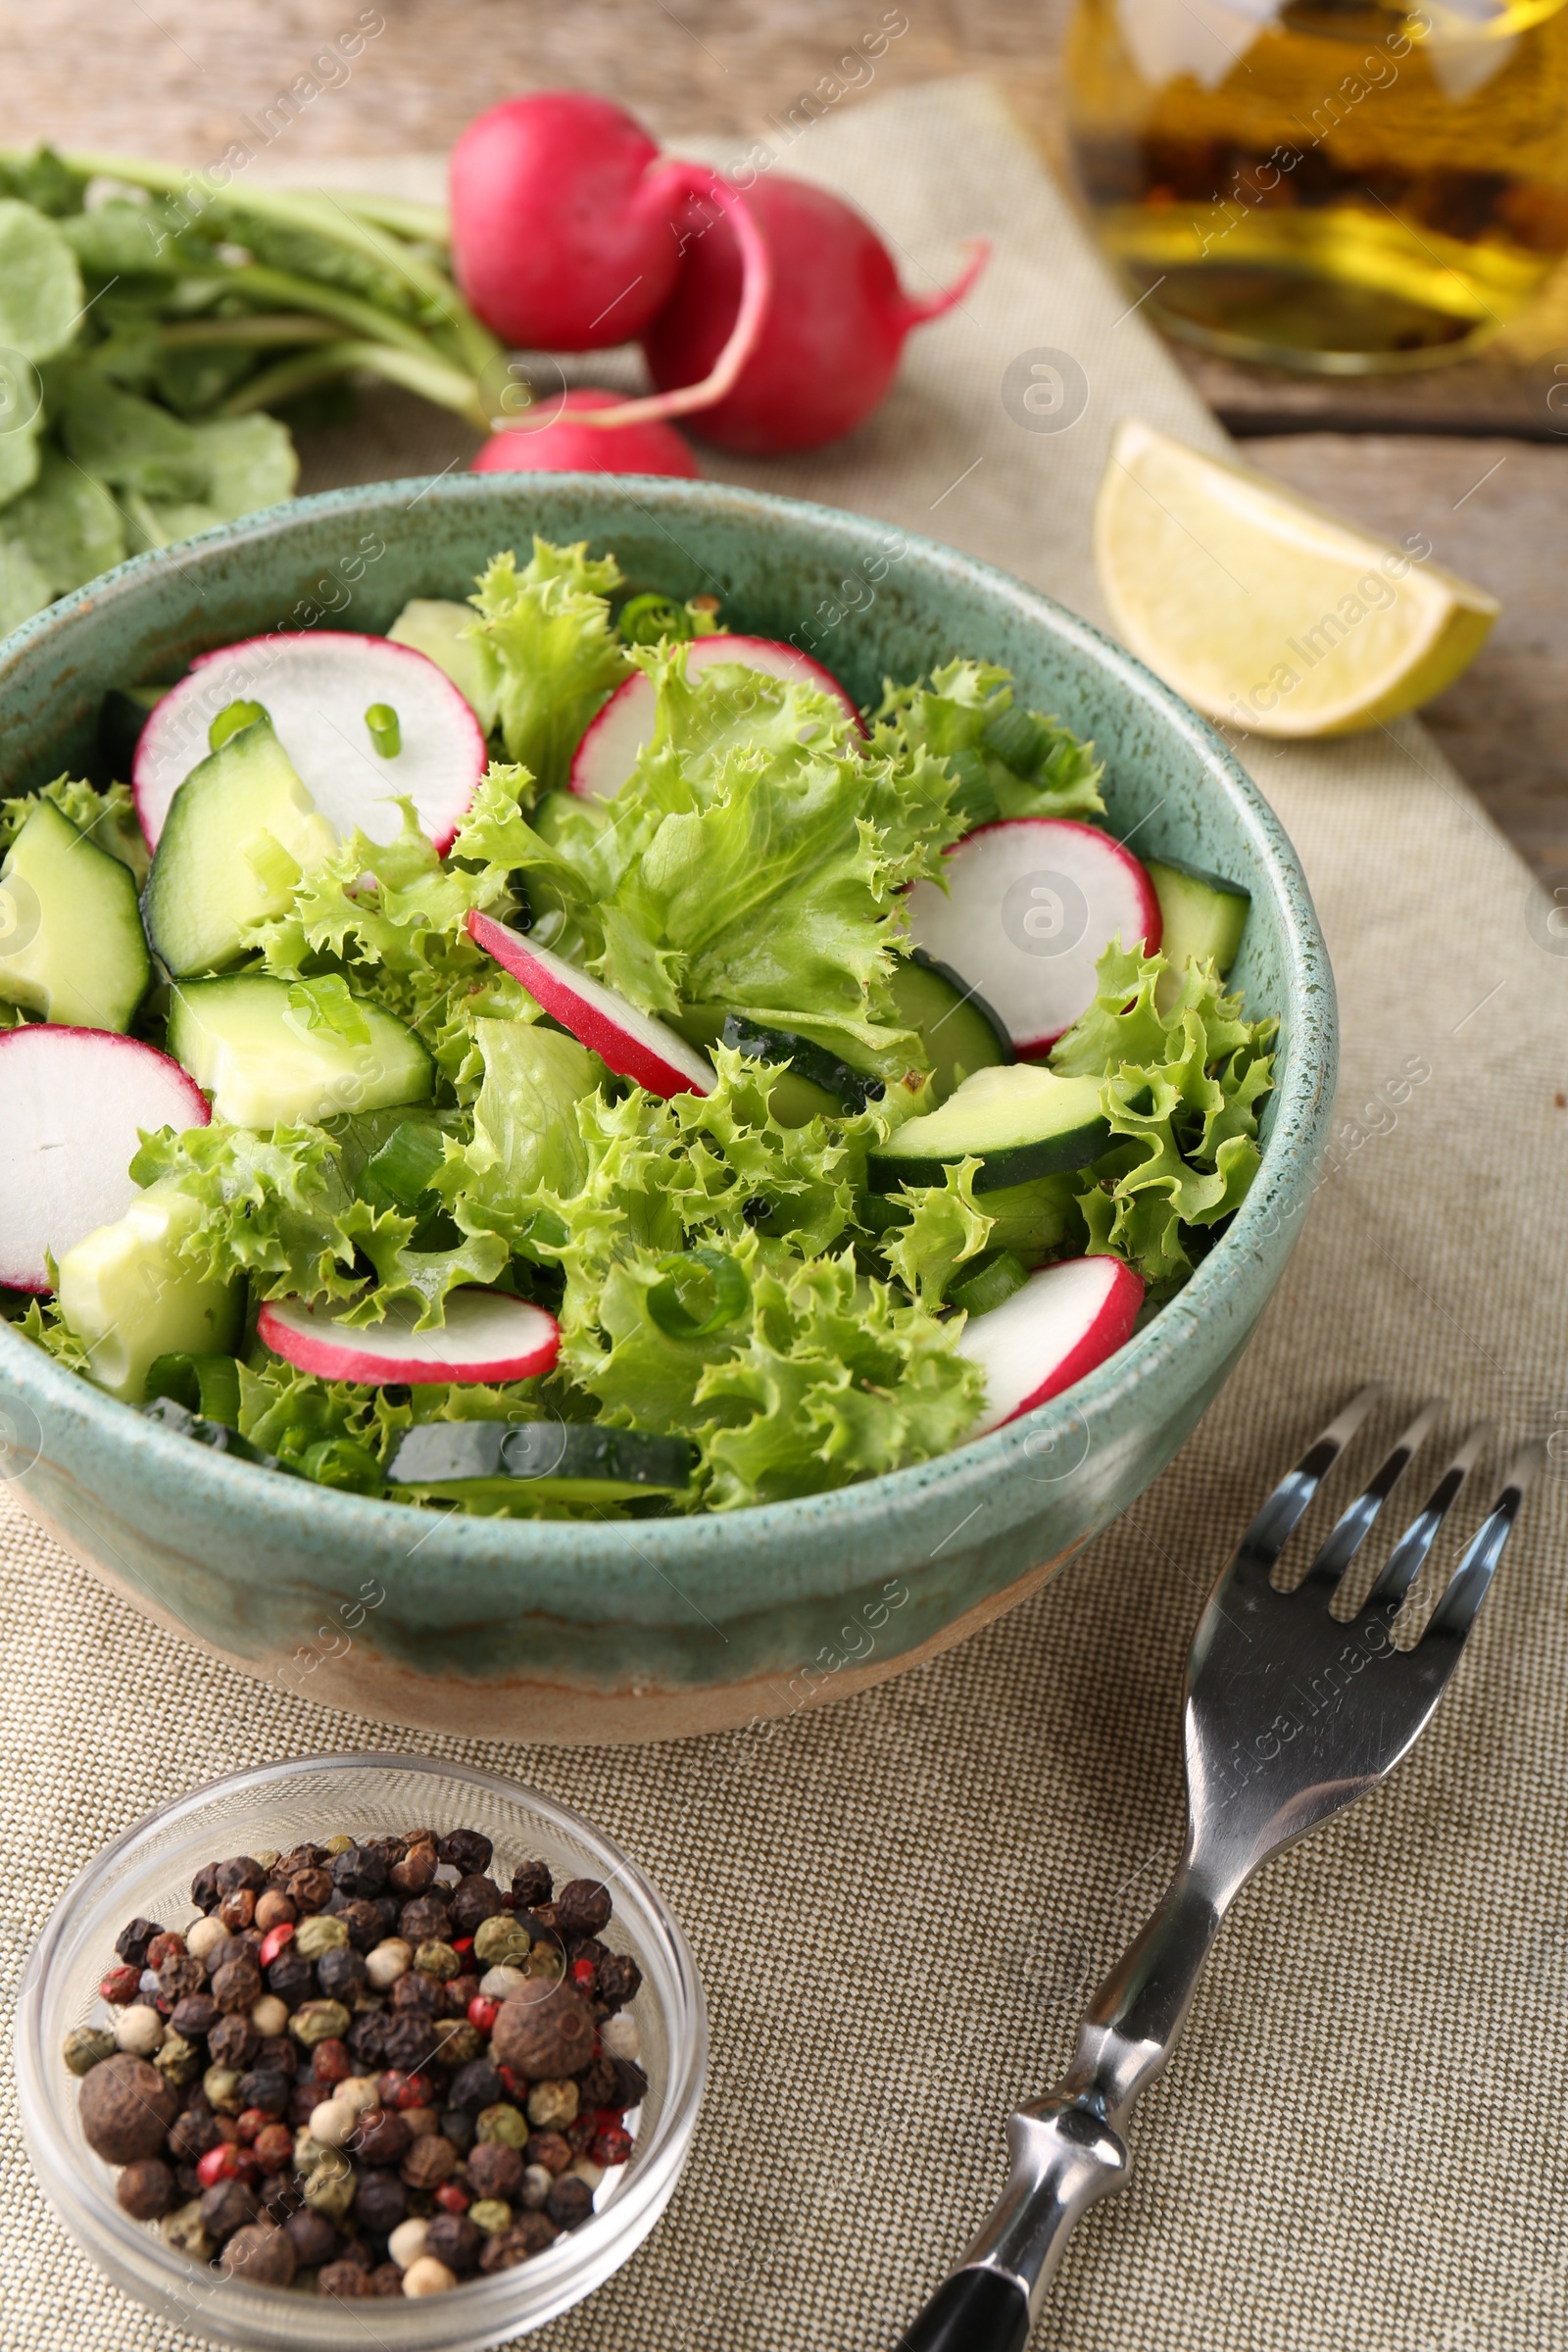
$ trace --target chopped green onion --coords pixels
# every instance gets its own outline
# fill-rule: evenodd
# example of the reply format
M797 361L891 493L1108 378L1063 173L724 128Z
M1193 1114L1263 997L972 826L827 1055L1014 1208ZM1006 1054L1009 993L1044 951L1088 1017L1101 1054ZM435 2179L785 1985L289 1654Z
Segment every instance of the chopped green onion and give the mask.
M169 1397L190 1412L232 1429L237 1427L239 1415L238 1362L230 1355L175 1352L160 1356L151 1365L146 1380L146 1402Z
M348 1439L339 1438L320 1441L308 1446L300 1457L298 1467L305 1476L318 1483L347 1492L377 1496L384 1491L384 1481L378 1463L368 1449Z
M375 750L381 758L390 760L398 756L402 748L400 722L394 707L384 703L376 703L366 709L365 717Z
M684 608L665 596L647 592L633 598L622 608L616 625L622 641L630 645L653 646L662 641L682 641L691 639L695 633L693 617Z
M365 1190L376 1205L387 1204L408 1212L414 1211L429 1189L432 1177L445 1161L444 1139L441 1129L430 1120L409 1119L401 1123L369 1159L365 1169Z
M986 1252L966 1266L960 1278L949 1285L947 1296L948 1304L966 1310L970 1315L982 1315L1001 1305L1026 1283L1028 1276L1023 1264L1012 1252L1004 1249Z
M300 1034L325 1031L353 1045L368 1045L371 1034L364 1013L341 975L327 974L292 983L288 994L286 1017Z
M270 713L264 705L254 701L236 700L220 711L210 724L208 737L210 750L216 752L232 736L244 728L260 721L270 720Z
M708 1338L742 1316L751 1301L750 1284L744 1268L727 1251L700 1247L681 1255L670 1255L660 1261L658 1270L664 1278L648 1293L648 1310L657 1327L671 1339L684 1340Z
M262 886L270 895L291 893L301 878L301 869L296 859L270 832L264 830L249 838L243 845L242 852L245 861Z

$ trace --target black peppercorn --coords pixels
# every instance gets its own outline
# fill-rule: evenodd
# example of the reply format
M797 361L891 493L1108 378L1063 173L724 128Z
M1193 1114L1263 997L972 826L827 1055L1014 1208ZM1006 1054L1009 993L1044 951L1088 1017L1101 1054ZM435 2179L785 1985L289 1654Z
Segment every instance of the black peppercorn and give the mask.
M456 1868L465 1875L483 1873L488 1870L493 1856L493 1841L488 1838L469 1829L458 1829L440 1838L438 1847L441 1862Z
M378 1856L388 1872L405 1855L410 1841L406 1836L380 1836L362 1840L364 1847Z
M634 1997L642 1983L642 1973L636 1960L628 1953L607 1952L598 1964L596 1972L596 1990L599 1998L612 2012L621 2007Z
M281 2035L263 2037L256 2052L254 2062L258 2071L264 2070L280 2073L291 2082L298 2072L300 2060L299 2046L285 2034Z
M220 1898L217 1881L217 1864L209 1863L199 1870L191 1882L190 1900L205 1914L215 1910Z
M574 1937L598 1935L611 1919L612 1906L609 1889L598 1881L580 1879L568 1882L554 1898L559 1931L569 1940Z
M251 1857L242 1855L220 1862L217 1867L217 1886L220 1897L244 1889L259 1893L267 1884L267 1874L260 1863Z
M159 1994L172 2006L190 1995L201 1993L207 1988L207 1971L202 1960L190 1953L177 1953L166 1958L158 1969Z
M325 1908L334 1890L333 1883L328 1873L318 1866L312 1866L293 1874L287 1882L285 1890L294 1902L300 1916L312 1915Z
M572 2152L564 2136L558 2131L530 2133L522 2150L524 2164L528 2167L540 2167L553 2176L564 2174L572 2159Z
M390 2260L376 2266L368 2274L366 2291L368 2296L385 2298L401 2297L404 2292L404 2274L401 2266Z
M374 1897L386 1886L387 1862L371 1846L351 1846L333 1857L329 1867L334 1886L347 1897Z
M402 1907L398 1923L398 1934L415 1948L427 1941L450 1941L454 1933L449 1906L439 1895L425 1894L415 1898Z
M435 1839L427 1834L415 1834L407 1839L403 1858L389 1867L389 1883L401 1897L410 1897L422 1893L432 1882L440 1862Z
M316 1965L318 1981L322 1996L339 2000L352 2009L356 1994L368 1988L368 1973L364 1955L350 1945L331 1949L323 1953Z
M410 1969L398 1980L393 1988L391 1997L393 2013L398 2016L413 2014L423 2017L434 2017L439 2003L440 1987L438 1982L417 1969Z
M393 2108L372 2107L361 2115L354 2152L365 2165L374 2167L399 2164L407 2153L412 2140L412 2133L402 2114Z
M484 2241L482 2234L466 2215L442 2211L431 2217L424 2247L425 2254L445 2264L448 2269L460 2276L475 2269Z
M551 1869L543 1861L525 1861L514 1868L512 1879L512 1891L514 1902L520 1908L531 1909L551 1898L553 1884Z
M492 2274L530 2259L551 2243L558 2234L557 2227L543 2211L526 2211L515 2219L508 2229L491 2235L480 2257L480 2270Z
M433 2192L457 2171L460 2160L456 2148L437 2132L427 2132L414 2139L400 2167L400 2176L411 2189Z
M256 2219L258 2208L256 2196L246 2184L235 2177L220 2181L208 2188L201 2197L201 2217L203 2226L212 2238L222 2241Z
M291 2284L298 2261L294 2247L286 2232L268 2220L247 2226L232 2234L225 2246L220 2268L225 2276L238 2277L250 2284L280 2288Z
M453 2107L476 2115L486 2107L499 2103L504 2095L504 2086L498 2072L488 2059L481 2058L465 2065L454 2078L447 2095Z
M270 2117L280 2117L287 2111L292 2087L290 2079L281 2072L259 2068L242 2075L239 2089L242 2109L259 2110Z
M518 2149L504 2141L480 2141L471 2150L466 2167L468 2180L476 2198L514 2203L521 2186L526 2158Z
M395 2170L378 2167L365 2173L360 2180L355 2197L354 2212L360 2228L372 2237L386 2237L408 2215L408 2190Z
M188 1995L175 2003L169 2021L173 2030L187 2039L197 2039L207 2034L217 2023L220 2013L210 1994L205 1989Z
M580 2226L594 2212L593 2192L586 2181L576 2175L567 2174L558 2179L552 2186L546 2199L544 2211L562 2230L572 2230Z
M355 2019L347 2038L351 2058L358 2075L381 2073L387 2063L385 2047L388 2019L380 2012L370 2011Z
M262 1971L248 1955L245 1959L231 1961L220 1968L212 1980L211 1990L219 2009L226 2014L247 2014L260 1998L263 1990Z
M633 2061L616 2057L612 2063L616 2077L616 2087L614 2096L605 2104L622 2111L640 2106L648 2091L648 2077L642 2068Z
M173 2172L168 2163L155 2157L136 2160L121 2172L116 2183L117 2200L124 2211L139 2222L157 2220L172 2209L177 2197L177 2185Z
M245 2013L232 2011L219 2019L208 2034L208 2046L213 2064L236 2070L243 2070L254 2058L260 2039Z
M601 2056L593 2061L578 2078L580 2105L585 2109L608 2107L612 2103L616 2087L613 2062Z
M396 1932L399 1909L397 1902L386 1898L345 1897L340 1900L335 1896L327 1908L330 1915L338 1918L348 1934L351 1945L363 1954Z
M289 1943L267 1970L267 1988L293 2009L316 1996L316 1974L309 1960Z
M283 2225L294 2247L297 2262L301 2268L318 2269L332 2261L340 2244L338 2232L326 2217L308 2207L304 2207L289 2216Z
M115 1949L122 1962L140 1971L147 1966L147 1946L152 1939L165 1932L158 1924L137 1916L123 1928L117 1939Z
M466 2158L474 2145L476 2129L473 2116L466 2111L449 2106L440 2113L439 2126L442 2135L453 2143L463 2157Z
M384 2064L388 2069L406 2073L417 2072L429 2063L435 2051L437 2040L436 2029L426 2017L407 2012L387 2020L384 2047Z
M472 1974L461 1974L441 1984L437 2013L445 2019L466 2019L469 2003L478 1992L479 1978Z
M288 1880L301 1871L321 1867L327 1858L324 1847L308 1842L300 1844L279 1856L270 1876L286 1886Z
M175 2120L167 2136L166 2147L169 2155L181 2164L191 2164L225 2137L213 2111L188 2109Z
M341 2258L324 2265L318 2274L318 2291L337 2299L351 2299L363 2297L368 2291L368 2274L358 2263Z
M462 1879L451 1894L450 1907L453 1923L458 1933L464 1936L473 1936L484 1920L500 1912L503 1907L501 1892L489 1878L478 1874L471 1874Z

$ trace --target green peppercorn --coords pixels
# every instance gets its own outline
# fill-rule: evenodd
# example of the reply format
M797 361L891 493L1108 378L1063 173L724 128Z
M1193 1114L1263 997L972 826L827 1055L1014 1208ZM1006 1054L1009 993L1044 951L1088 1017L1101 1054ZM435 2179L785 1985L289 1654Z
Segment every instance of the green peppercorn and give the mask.
M462 1972L462 1963L459 1956L450 1944L441 1940L431 1939L420 1943L416 1951L413 1965L416 1972L443 1982L451 1980Z
M527 2101L527 2118L539 2131L562 2130L576 2121L579 2109L579 2094L577 2082L569 2079L537 2082L530 2088Z
M153 2061L156 2068L174 2087L182 2089L189 2087L204 2072L204 2052L200 2043L171 2030Z
M303 2180L302 2192L309 2209L338 2223L345 2217L354 2201L358 2182L354 2168L341 2150L325 2149L321 2163Z
M531 1945L531 1939L525 1927L512 1913L500 1912L481 1922L474 1936L473 1954L475 1963L484 1966L512 1964L527 1955Z
M114 2056L118 2046L114 2034L99 2028L82 2026L73 2030L66 2037L63 2047L64 2060L70 2072L76 2077L85 2076L93 2067Z
M439 2030L441 2036L434 2054L435 2063L445 2069L455 2071L480 2057L486 2046L484 2038L470 2023L463 2022Z
M502 2199L480 2199L469 2207L467 2217L480 2231L487 2235L499 2232L510 2227L513 2217L512 2206Z
M317 1913L299 1922L293 1941L294 1951L313 1963L320 1959L327 1951L346 1947L350 1940L348 1930L341 1919L325 1913Z
M203 2092L214 2112L232 2116L240 2114L243 2103L240 2093L241 2074L236 2070L220 2066L208 2067L202 2079Z
M312 2049L326 2039L341 2039L347 2033L351 2020L349 2010L339 2000L319 1999L304 2003L291 2019L288 2031L304 2047Z
M349 1850L357 1841L351 1837L341 1832L328 1838L323 1841L322 1850L327 1856L332 1857Z
M502 2102L483 2109L476 2119L476 2136L481 2141L500 2141L520 2149L528 2139L530 2128L524 2115L514 2106Z
M205 2227L202 2216L202 2200L198 2197L183 2204L163 2218L159 2225L160 2234L168 2245L198 2263L208 2263L217 2249Z

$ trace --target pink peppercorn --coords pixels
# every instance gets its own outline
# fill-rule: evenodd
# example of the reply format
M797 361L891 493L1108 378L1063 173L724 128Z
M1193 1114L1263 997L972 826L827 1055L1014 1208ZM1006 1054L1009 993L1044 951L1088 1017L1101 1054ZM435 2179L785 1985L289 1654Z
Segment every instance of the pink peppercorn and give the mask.
M630 2136L621 2125L615 2124L601 2129L592 2140L589 2151L591 2162L607 2170L624 2163L629 2159L632 2144Z
M441 2184L434 2192L435 2201L449 2213L462 2214L466 2211L470 2200L467 2194L458 2182L449 2180Z
M117 2006L128 2006L135 2000L141 1988L141 1971L128 1965L112 1968L100 1983L99 1991L102 1998Z
M260 1948L259 1963L264 1970L270 1967L294 1936L296 1930L291 1922L280 1922L266 1933Z
M483 2034L491 2034L500 2006L499 2001L477 1993L469 2000L466 2010L467 2022Z

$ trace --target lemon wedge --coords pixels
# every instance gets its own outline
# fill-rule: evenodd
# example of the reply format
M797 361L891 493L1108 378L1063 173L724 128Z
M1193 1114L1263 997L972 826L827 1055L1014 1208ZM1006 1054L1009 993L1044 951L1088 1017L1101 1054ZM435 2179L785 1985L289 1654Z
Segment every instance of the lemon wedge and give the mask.
M1282 738L1329 735L1363 730L1417 707L1452 683L1479 652L1501 609L1494 597L1431 562L1430 542L1419 532L1402 544L1367 534L1250 469L1210 457L1131 417L1118 425L1095 509L1095 561L1115 627L1126 644L1199 710L1249 730Z

